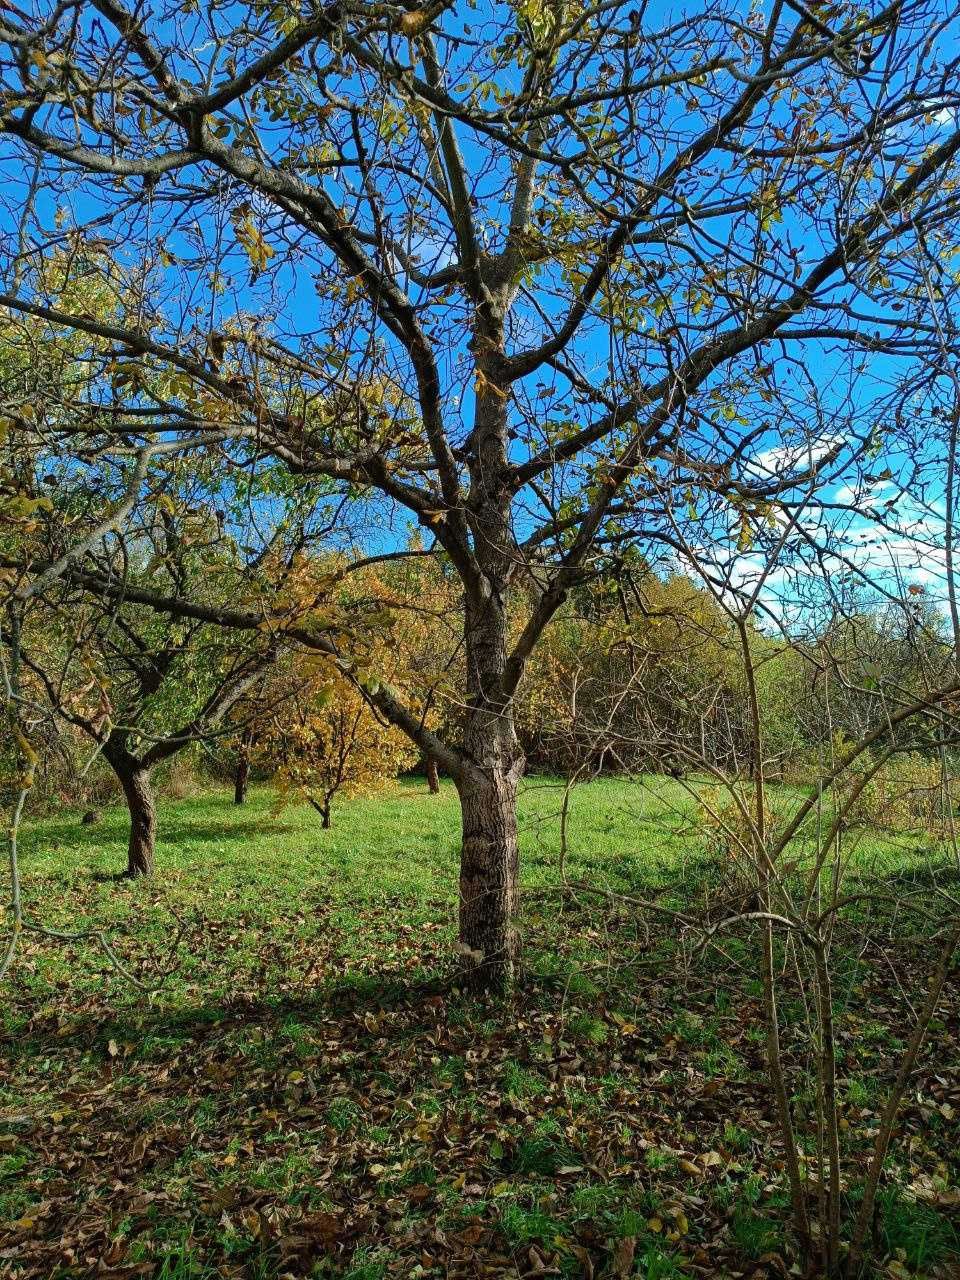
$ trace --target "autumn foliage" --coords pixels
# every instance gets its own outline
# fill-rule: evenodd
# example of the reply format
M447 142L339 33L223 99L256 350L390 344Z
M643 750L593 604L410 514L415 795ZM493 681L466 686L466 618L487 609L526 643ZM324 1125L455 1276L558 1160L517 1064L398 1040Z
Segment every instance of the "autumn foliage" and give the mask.
M282 698L282 688L271 691L281 696L274 708L258 721L252 752L254 765L269 774L277 788L279 807L292 797L305 798L321 815L323 827L331 826L331 805L337 795L351 796L369 794L386 785L416 760L416 751L403 733L378 719L352 683L329 668L312 674L295 668L281 679L296 686L295 697Z

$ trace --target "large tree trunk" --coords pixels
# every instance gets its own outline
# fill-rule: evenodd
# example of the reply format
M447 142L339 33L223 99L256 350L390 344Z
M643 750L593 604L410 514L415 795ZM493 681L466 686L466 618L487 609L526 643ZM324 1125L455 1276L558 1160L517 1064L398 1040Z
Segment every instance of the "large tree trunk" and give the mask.
M504 481L508 442L508 388L495 385L496 361L486 370L476 405L477 460L471 471L470 524L479 574L465 583L464 639L467 693L462 742L464 758L456 779L462 810L459 939L469 988L499 993L511 986L519 956L515 917L518 904L517 787L524 760L515 732L512 690L507 686L507 603L518 554L510 519L510 492ZM494 317L483 348L490 351L502 345L502 316Z
M143 768L137 768L121 779L130 815L127 876L133 878L153 875L155 867L156 816L149 771Z
M128 845L128 861L126 875L130 878L153 876L155 866L156 815L149 769L127 750L124 742L112 740L112 734L104 748L104 756L115 772L121 784L130 814L130 829Z
M519 940L513 923L518 903L518 857L516 809L518 768L478 769L469 764L458 782L462 813L462 845L460 869L459 941L470 989L500 992L506 990L514 980L519 954Z
M470 989L505 992L515 977L520 945L514 922L518 904L517 791L524 761L514 728L512 698L501 695L507 640L506 612L500 591L487 588L466 603L466 631L468 704L463 739L466 760L456 780L462 811L462 845L460 875L459 940Z

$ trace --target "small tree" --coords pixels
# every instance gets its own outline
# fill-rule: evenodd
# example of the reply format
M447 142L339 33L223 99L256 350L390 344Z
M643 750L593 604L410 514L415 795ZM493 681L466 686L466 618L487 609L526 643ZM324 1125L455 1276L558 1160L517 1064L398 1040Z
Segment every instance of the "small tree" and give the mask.
M419 536L411 538L408 555L382 566L379 573L382 585L377 593L397 619L389 634L391 684L404 690L410 704L417 707L422 725L441 740L456 736L466 708L465 672L459 630L462 602L461 586L448 560L426 552ZM430 794L440 793L440 771L437 755L421 748L422 762Z
M130 815L127 876L148 876L154 872L157 820L151 780L153 769L187 747L218 735L227 716L275 660L275 641L239 642L236 634L193 620L172 619L119 598L114 601L56 580L48 590L31 598L20 637L22 662L58 717L85 734L118 778ZM164 580L183 598L212 601L238 579L226 557L218 562L213 547L223 550L220 523L214 516L197 516L162 492L155 503L147 504L135 530L117 539L117 550L102 549L101 569L121 581Z
M416 760L416 750L408 737L376 716L353 682L341 676L328 664L304 683L294 671L280 677L279 685L294 679L296 690L281 699L276 683L265 691L271 709L257 718L253 749L254 759L271 774L278 787L281 805L292 793L302 796L320 813L323 829L331 827L331 805L338 795L364 795L377 790Z

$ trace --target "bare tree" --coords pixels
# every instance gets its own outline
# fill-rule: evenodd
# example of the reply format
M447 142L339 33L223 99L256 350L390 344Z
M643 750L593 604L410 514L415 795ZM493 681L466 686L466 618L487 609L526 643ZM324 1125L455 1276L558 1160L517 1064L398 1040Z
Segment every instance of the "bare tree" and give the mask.
M568 790L562 808L561 877L565 893L609 896L680 928L695 955L717 946L734 930L752 941L759 961L768 1073L780 1134L794 1233L811 1274L859 1276L869 1253L878 1194L903 1103L955 964L960 918L953 885L960 862L957 834L958 652L953 561L957 389L952 364L944 358L912 393L927 463L948 482L924 499L922 487L897 495L896 511L863 508L856 527L871 536L853 540L848 526L824 536L819 570L792 552L792 545L819 515L803 501L752 544L706 552L688 546L685 563L727 625L710 627L711 644L727 650L691 704L683 682L658 686L654 698L634 666L610 668L581 718L571 717L566 729L575 783L601 751L611 759L647 767L652 743L662 759L681 761L679 784L697 814L710 872L704 903L673 910L566 876ZM898 970L904 958L894 921L911 920L909 949L923 954L916 1007L905 997L912 1019L887 1083L880 1119L866 1152L843 1143L839 1068L837 955ZM861 850L864 835L879 830L910 832L912 850L926 850L927 866L902 871L891 858L877 874ZM807 1030L789 1066L780 1026L786 990L803 998ZM796 1106L798 1061L817 1103L808 1122ZM863 1194L851 1210L843 1191L857 1179L855 1160L863 1176ZM579 694L598 666L585 646L584 679L567 681ZM772 785L788 765L800 789ZM800 1141L812 1155L805 1166L797 1155ZM662 796L664 779L642 779ZM788 702L779 698L779 683L787 683Z

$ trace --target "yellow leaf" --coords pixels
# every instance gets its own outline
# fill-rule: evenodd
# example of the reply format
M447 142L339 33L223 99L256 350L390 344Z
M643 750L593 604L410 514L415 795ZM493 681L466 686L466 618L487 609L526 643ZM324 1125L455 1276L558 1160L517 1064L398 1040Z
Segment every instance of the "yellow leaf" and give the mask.
M428 28L436 15L436 11L428 7L404 13L400 17L397 24L400 33L408 38L412 38L420 34Z

